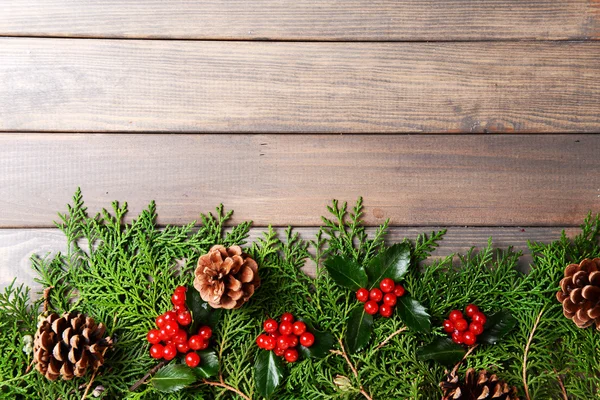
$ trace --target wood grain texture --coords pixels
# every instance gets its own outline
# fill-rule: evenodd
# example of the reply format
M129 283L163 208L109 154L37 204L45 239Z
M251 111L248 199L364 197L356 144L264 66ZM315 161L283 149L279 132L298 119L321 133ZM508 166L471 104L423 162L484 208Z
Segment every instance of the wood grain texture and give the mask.
M39 291L39 285L34 282L35 274L31 267L30 257L34 255L44 257L66 251L66 240L62 233L56 229L0 229L0 290L15 279L20 283L24 283ZM534 227L520 228L516 227L510 228L459 228L455 227L449 229L440 246L427 261L427 264L437 259L457 253L463 254L473 247L481 248L487 245L488 238L492 237L492 245L497 248L506 248L513 245L515 251L523 251L524 255L520 260L519 268L526 271L532 259L527 247L527 240L532 240L547 243L559 238L563 228L556 227L540 228ZM442 229L438 227L428 227L424 228L416 227L392 227L389 231L387 238L388 243L392 244L407 238L414 240L419 233ZM306 227L297 229L303 239L310 240L314 238L317 228ZM304 269L309 275L314 276L315 270L315 263L308 261ZM263 229L251 229L250 242L263 233ZM568 236L573 236L580 231L575 228L565 228ZM278 229L283 239L282 229Z
M177 132L320 133L324 132L345 133L443 132L457 133L514 132L600 132L600 42L430 43L333 43L152 41L0 38L0 131L127 132L154 131Z
M201 212L210 212L220 203L236 211L234 221L253 220L259 226L273 225L318 226L332 197L354 203L358 195L365 197L367 223L377 225L390 217L392 225L413 226L521 226L558 226L579 225L589 210L598 211L600 204L600 135L224 135L187 135L165 134L131 135L107 134L5 134L0 134L0 227L49 227L80 185L91 211L96 212L113 200L128 201L134 217L153 199L157 200L160 224L184 224L197 219Z
M480 40L517 39L598 39L600 35L599 3L593 0L538 0L534 1L512 0L351 0L326 2L315 0L203 0L199 1L181 0L160 1L156 0L102 0L74 2L70 0L41 1L37 0L3 0L0 15L0 34L33 36L216 39L304 40Z

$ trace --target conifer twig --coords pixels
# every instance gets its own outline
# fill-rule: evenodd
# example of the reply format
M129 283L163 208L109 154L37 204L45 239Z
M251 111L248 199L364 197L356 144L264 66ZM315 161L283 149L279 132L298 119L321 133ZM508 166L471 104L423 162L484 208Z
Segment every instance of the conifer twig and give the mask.
M385 346L392 338L401 333L407 330L407 327L402 327L390 335L378 345L375 349L376 350L377 350Z
M559 383L563 397L564 400L568 400L568 396L566 392L566 390L563 383L559 373L558 373L555 368L554 371L557 375L557 379Z
M205 379L203 381L204 384L211 386L220 387L233 392L240 396L241 397L246 400L251 400L251 398L242 392L240 390L225 383L223 378L221 374L220 376L220 380L219 382L209 381Z
M145 382L147 378L153 375L168 362L162 361L154 367L149 371L140 379L129 388L129 391L133 392L134 391Z
M527 382L527 364L528 354L533 337L536 330L539 324L541 318L545 310L544 306L538 315L530 333L524 352L522 372L522 376L525 395L527 400L531 400L531 399Z
M345 350L342 340L338 338L338 342L340 346L341 350L330 350L330 352L334 354L341 355L345 360L349 366L353 373L360 386L359 390L362 395L368 400L373 400L371 396L367 393L363 386L360 384L360 380L356 369L351 362Z

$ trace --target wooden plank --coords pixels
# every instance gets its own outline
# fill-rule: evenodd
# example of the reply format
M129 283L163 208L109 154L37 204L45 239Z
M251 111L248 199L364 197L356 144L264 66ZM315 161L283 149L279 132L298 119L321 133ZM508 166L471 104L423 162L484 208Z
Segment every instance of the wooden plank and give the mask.
M600 136L596 135L343 135L185 135L167 134L129 135L105 134L0 134L0 227L48 227L69 201L77 186L81 186L91 212L97 212L113 200L128 201L134 217L153 199L157 201L161 224L184 224L198 218L199 212L209 212L220 203L236 211L236 221L253 219L258 226L275 225L318 226L332 197L353 203L359 195L365 197L367 224L377 225L389 217L392 225L413 226L520 226L558 226L579 225L589 210L597 210L600 203Z
M0 131L89 131L248 132L358 133L429 132L473 133L490 132L600 132L600 42L428 43L336 43L147 41L5 38L0 41Z
M0 14L0 34L34 36L150 38L296 40L456 40L541 39L598 39L600 35L599 3L595 0L443 0L353 0L324 2L316 0L206 0L200 1L178 0L165 1L153 0L138 1L134 0L98 0L73 3L69 0L40 1L36 0L4 0Z
M56 229L5 229L0 231L0 290L16 278L17 282L26 284L39 291L39 285L34 282L35 274L31 268L30 256L37 255L43 258L66 250L66 240L62 233ZM567 236L573 236L578 233L580 229L555 227L541 228L534 227L520 228L516 227L510 228L495 227L491 228L463 228L456 227L450 228L440 246L434 253L428 263L455 253L463 254L472 247L486 247L489 236L493 238L493 246L499 248L506 248L512 245L516 251L524 251L524 256L520 259L519 266L522 270L526 270L531 262L531 256L527 248L527 240L533 240L546 243L559 239L562 229L566 229ZM414 240L419 233L442 229L438 227L392 227L389 231L387 239L388 243L395 243L407 238ZM296 229L304 240L312 240L318 228L308 227ZM314 276L316 266L313 262L309 261L304 269L309 275ZM252 229L250 238L251 242L263 233L263 229ZM282 229L277 229L282 233Z

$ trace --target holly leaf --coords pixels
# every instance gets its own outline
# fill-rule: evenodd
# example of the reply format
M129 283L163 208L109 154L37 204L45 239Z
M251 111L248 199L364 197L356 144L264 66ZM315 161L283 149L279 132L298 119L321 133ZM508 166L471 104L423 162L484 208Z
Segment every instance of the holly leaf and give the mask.
M334 344L334 339L332 335L326 332L319 331L309 322L305 321L301 319L297 319L303 321L307 326L307 330L313 334L315 338L315 342L311 347L307 347L300 345L298 347L299 352L305 358L323 358L328 355Z
M517 322L517 321L508 310L502 310L500 311L488 316L483 333L476 339L481 343L494 345L514 328Z
M366 270L371 288L377 287L383 278L390 278L396 282L400 281L407 272L410 264L410 256L411 250L409 242L403 242L391 246L381 252L368 263Z
M398 299L398 303L396 307L401 318L407 327L411 330L418 332L430 332L431 327L430 316L427 312L424 306L423 306L417 301L409 296L403 296Z
M440 363L444 365L453 365L460 361L466 353L465 349L461 346L455 343L448 337L441 338L437 337L433 342L428 345L418 348L416 353L418 358L422 360L432 360Z
M260 351L256 359L255 366L255 378L258 391L262 397L268 398L282 381L284 370L283 364L280 358L275 355L273 351Z
M199 379L203 379L212 377L217 375L219 370L219 366L218 357L215 350L211 349L210 350L196 351L200 357L200 364L196 367L192 369L194 373Z
M200 297L200 293L191 285L187 286L186 299L186 305L192 316L192 322L189 327L189 332L197 332L199 328L204 325L207 325L214 329L220 318L222 309L214 309Z
M339 255L335 255L326 259L324 264L330 276L337 284L352 290L357 290L360 288L366 287L368 282L368 278L363 266L352 260Z
M159 391L167 393L171 393L180 390L196 381L197 379L191 368L186 365L178 364L168 364L158 371L151 380L154 387Z
M368 345L371 336L373 324L373 315L367 314L363 307L357 307L350 315L348 321L345 340L347 346L350 353L355 353L361 350Z

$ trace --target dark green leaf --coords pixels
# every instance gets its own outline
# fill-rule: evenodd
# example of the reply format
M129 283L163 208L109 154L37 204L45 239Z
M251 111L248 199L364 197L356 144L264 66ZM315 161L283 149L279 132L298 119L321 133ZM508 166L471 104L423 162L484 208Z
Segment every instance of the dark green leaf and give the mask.
M197 380L196 376L189 366L180 364L168 364L158 371L151 380L154 387L159 391L168 393L175 392L191 384Z
M337 284L352 290L356 290L367 286L368 280L367 275L363 267L352 260L339 255L335 255L325 260L324 264L330 276Z
M369 343L372 331L373 321L373 316L366 313L363 307L357 307L350 315L347 326L345 342L350 353L355 353L363 349Z
M461 346L455 343L450 338L444 337L446 338L437 338L431 343L429 345L423 346L417 349L417 357L422 360L433 360L444 365L451 365L460 361L466 353L465 349Z
M255 363L255 376L257 389L261 396L267 398L273 393L282 380L284 368L281 359L275 355L273 351L260 350Z
M429 332L431 328L430 316L424 307L420 303L409 296L404 296L398 299L398 303L396 307L401 318L407 327L411 330L418 332Z
M195 368L193 368L193 371L198 378L209 378L217 375L219 370L219 366L218 357L215 350L211 349L197 352L200 357L200 364Z
M366 271L371 288L378 286L382 279L386 278L390 278L397 282L401 280L407 272L410 264L410 254L411 250L409 242L402 242L389 247L372 259L367 266Z
M323 332L316 329L314 327L310 322L299 319L303 321L307 326L307 330L313 334L315 338L315 342L310 348L300 345L298 347L299 352L305 358L322 358L328 355L334 344L334 339L332 335L326 332Z
M186 299L186 305L192 316L192 323L189 328L189 332L197 332L200 326L207 325L214 329L221 315L221 309L214 309L206 302L202 300L198 291L191 285L187 286Z
M495 344L514 328L517 322L508 310L503 310L488 316L483 333L478 338L478 342L486 344Z

